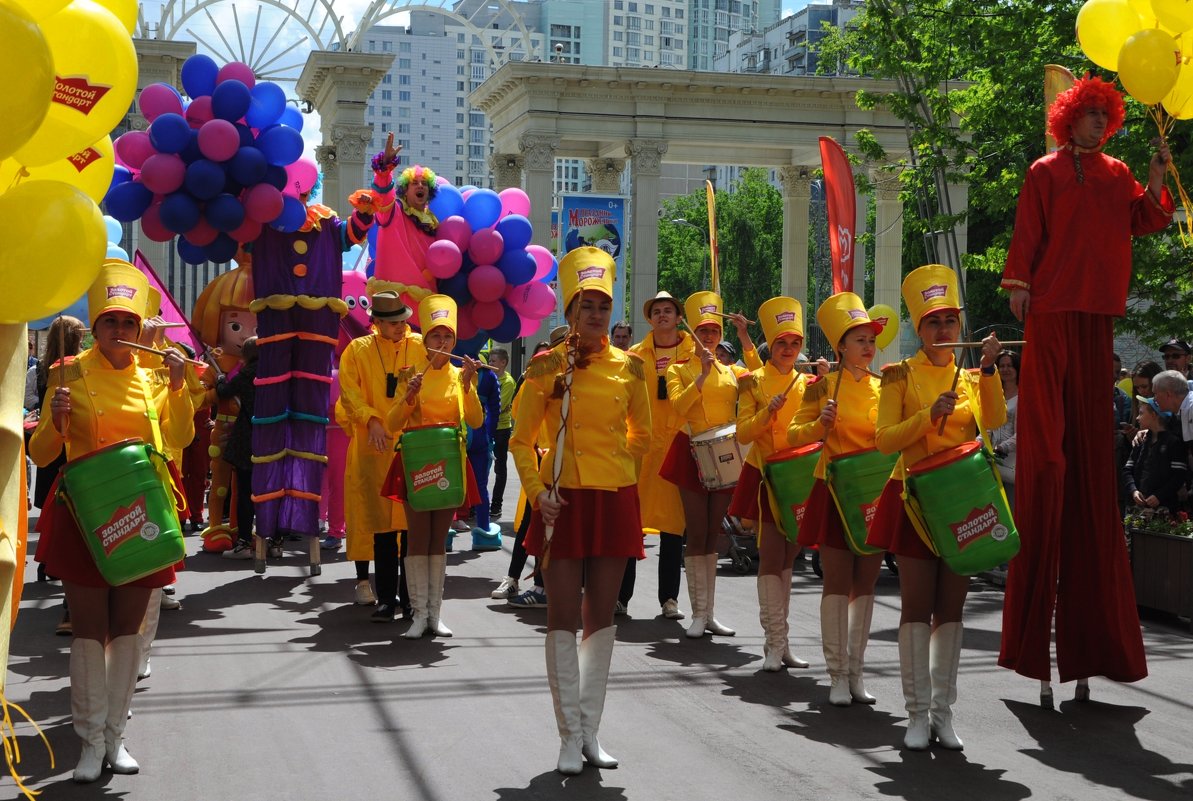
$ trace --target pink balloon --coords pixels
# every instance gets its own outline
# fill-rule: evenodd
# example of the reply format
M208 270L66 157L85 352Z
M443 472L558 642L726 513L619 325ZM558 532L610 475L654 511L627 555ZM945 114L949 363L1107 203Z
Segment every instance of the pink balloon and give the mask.
M426 267L436 279L444 279L449 278L458 272L462 263L462 255L454 243L449 240L440 239L432 243L426 252Z
M548 249L540 245L531 244L524 249L534 257L536 264L536 271L532 279L534 281L538 281L542 278L550 273L554 263L554 257Z
M160 221L160 201L154 201L146 210L140 220L142 230L146 237L155 242L167 242L173 239L174 233L167 229Z
M537 333L542 324L541 319L521 317L521 326L519 334L520 339L532 336Z
M147 131L130 131L120 136L114 143L114 148L120 160L130 169L139 170L147 159L157 152L152 144Z
M468 275L467 284L470 292L476 301L481 302L497 301L505 293L506 283L504 277L499 269L494 266L488 264L475 267Z
M201 247L209 244L217 238L219 231L212 226L206 219L200 217L200 221L190 230L186 232L185 236L188 241L197 246Z
M504 296L513 309L525 318L540 319L549 315L555 308L556 299L554 291L545 284L536 281L510 288Z
M457 340L463 340L470 339L476 336L479 331L479 329L472 317L471 311L472 303L463 307L458 310L457 325Z
M246 190L242 199L247 217L251 218L259 223L268 223L273 221L282 213L284 206L284 199L282 194L275 186L265 183L260 183Z
M212 119L202 125L198 132L198 144L201 153L210 160L217 162L223 162L232 158L240 148L240 137L238 131L232 123L222 119Z
M471 241L472 233L471 228L465 219L461 216L455 215L440 221L436 234L437 239L452 241L461 253L468 250Z
M446 184L450 184L450 181L442 175L436 175L436 185L441 186Z
M182 114L183 110L181 99L172 88L163 83L155 83L147 86L143 89L138 99L138 105L142 114L150 123L163 114L168 113Z
M285 167L287 175L287 195L294 191L292 196L297 197L310 191L318 180L318 168L314 160L308 156L301 158Z
M237 228L229 232L229 236L237 242L242 244L256 241L260 237L263 226L261 222L253 219L246 214L244 222Z
M504 318L504 308L500 302L495 301L476 302L472 309L472 319L479 328L491 329L500 325Z
M467 200L474 190L466 190L461 193L462 200Z
M504 241L501 235L494 229L483 229L473 233L469 245L468 252L475 264L482 265L488 265L495 264L502 254L504 247Z
M529 217L531 209L531 203L529 197L522 189L515 187L510 187L498 193L501 203L501 209L500 216L503 217L513 214Z
M145 160L141 170L141 180L148 189L156 194L166 194L176 191L183 183L186 173L186 164L180 157L174 154L159 154L151 156Z
M227 80L238 80L245 84L247 88L252 89L255 85L255 76L252 70L248 65L241 62L230 62L221 67L217 73L216 82L217 85Z
M198 130L205 124L213 119L212 102L211 96L209 95L193 99L185 109L184 115L188 123L192 129Z

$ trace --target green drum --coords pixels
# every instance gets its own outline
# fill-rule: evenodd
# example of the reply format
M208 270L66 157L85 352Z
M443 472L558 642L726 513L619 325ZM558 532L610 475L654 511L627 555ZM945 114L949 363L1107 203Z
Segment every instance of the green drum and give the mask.
M466 493L463 434L458 426L438 424L412 428L404 431L399 439L406 492L406 503L413 509L420 512L459 508L465 501Z
M842 519L846 543L852 552L862 557L882 552L882 548L875 548L866 544L869 527L877 510L879 499L898 459L898 454L884 454L875 449L867 449L840 455L830 461L826 470L826 483Z
M186 553L171 491L165 457L140 439L129 439L114 444L69 463L63 469L60 492L71 511L100 573L109 584L117 586L138 580L182 560Z
M953 572L962 575L974 575L1007 562L1018 553L1020 541L993 458L980 442L973 441L933 455L908 470L905 490L913 521L918 516L939 555Z
M810 445L778 451L766 459L765 476L771 497L772 507L783 533L789 541L794 542L798 536L799 526L805 515L809 498L815 483L814 471L820 455L823 443L814 443Z

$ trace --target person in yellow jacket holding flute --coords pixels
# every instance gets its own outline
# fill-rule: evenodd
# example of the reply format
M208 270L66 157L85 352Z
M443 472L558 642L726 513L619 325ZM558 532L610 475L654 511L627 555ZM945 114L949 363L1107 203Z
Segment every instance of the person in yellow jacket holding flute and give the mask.
M831 681L830 704L875 703L875 698L865 690L861 674L874 604L874 587L883 558L881 550L864 556L855 553L845 534L840 510L834 504L826 484L826 465L841 456L874 449L880 380L868 369L876 353L875 336L882 326L871 320L860 297L848 291L830 296L817 311L817 321L837 353L840 368L809 389L787 432L790 444L798 447L822 440L824 444L814 472L816 480L798 538L800 546L818 546L824 575L820 612L823 654Z
M741 444L752 444L733 496L728 513L754 523L758 530L759 572L757 583L760 622L765 633L763 670L774 672L783 666L807 668L809 663L794 656L789 647L789 617L792 569L799 545L787 538L776 522L770 500L771 492L763 477L767 457L787 447L787 427L799 407L810 377L794 370L804 339L804 322L801 304L792 297L775 297L764 302L757 311L770 352L767 364L738 380L737 438Z

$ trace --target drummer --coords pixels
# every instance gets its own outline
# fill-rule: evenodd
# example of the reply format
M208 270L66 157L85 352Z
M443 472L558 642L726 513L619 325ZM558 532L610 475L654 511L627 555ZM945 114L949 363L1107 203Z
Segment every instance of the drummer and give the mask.
M396 397L402 399L389 409L386 419L387 431L399 436L404 429L433 425L459 426L463 423L474 428L484 424L484 414L474 386L478 362L466 356L458 356L464 366L457 367L450 363L450 354L456 344L457 304L451 297L437 294L426 297L419 302L418 313L427 363L403 369L399 374ZM408 639L417 639L429 632L434 636L449 637L453 634L440 618L445 576L447 537L455 509L420 511L405 503L409 542L405 565L412 616L411 626L403 636ZM464 506L470 508L480 502L475 478L464 462L467 489ZM397 500L406 501L405 487Z
M825 483L827 464L836 456L875 448L875 422L877 418L879 381L868 369L876 352L875 335L883 326L871 320L860 297L848 291L830 296L817 311L817 321L836 350L840 369L810 387L787 432L791 446L802 446L818 441L824 442L815 471L816 480L797 540L804 547L818 546L824 576L820 612L823 651L831 683L829 699L832 705L844 706L854 702L873 705L876 699L865 690L861 672L874 604L874 587L883 558L880 550L871 555L856 555L845 538L842 520Z
M126 261L108 259L87 294L94 345L68 364L52 367L41 420L30 441L30 455L38 466L48 465L65 445L68 465L134 436L161 449L182 448L193 439L193 404L185 385L185 363L179 350L162 350L165 374L139 367L128 342L136 343L146 311L148 284L144 274ZM47 503L37 528L41 534L36 556L50 574L62 579L72 616L73 630L70 663L73 727L84 743L74 774L75 782L91 782L98 779L105 764L115 773L136 774L140 767L124 747L123 736L141 659L138 634L152 591L174 582L174 567L168 567L143 578L117 587L108 584L98 570L69 511L63 502Z
M684 305L686 320L695 333L697 359L669 366L666 373L667 397L674 410L685 419L687 431L679 430L660 469L660 475L678 487L686 525L687 551L684 560L693 619L685 634L690 638L701 638L706 632L731 637L736 631L715 621L714 610L718 531L731 501L733 487L710 491L702 485L690 444L691 437L735 421L739 376L748 375L747 369L718 365L714 351L722 336L722 299L714 292L702 291L689 296ZM752 369L761 367L742 315L731 315L743 344L743 353L753 353Z
M951 572L918 535L904 507L901 495L906 470L928 456L975 440L981 430L999 427L1006 417L1005 401L994 363L1002 346L993 334L982 340L980 373L957 372L952 349L933 347L934 343L957 342L961 329L956 272L942 265L928 265L910 272L901 285L903 298L922 345L914 356L883 369L875 437L878 449L885 453L901 452L901 457L881 497L867 544L896 553L900 574L902 608L898 640L903 688L909 721L903 745L910 750L924 750L933 739L949 750L962 750L963 743L953 730L951 705L955 702L962 635L962 614L970 578ZM938 433L943 418L943 434Z
M766 365L738 379L737 437L740 444L752 444L733 495L728 513L756 525L758 532L759 572L757 583L760 621L765 634L763 670L775 672L783 666L807 668L809 663L791 654L788 640L790 593L793 561L801 546L787 538L775 520L770 501L770 489L763 480L762 470L768 457L787 446L787 430L805 392L810 376L793 371L804 340L803 312L800 302L788 297L777 297L764 302L757 311L771 356Z

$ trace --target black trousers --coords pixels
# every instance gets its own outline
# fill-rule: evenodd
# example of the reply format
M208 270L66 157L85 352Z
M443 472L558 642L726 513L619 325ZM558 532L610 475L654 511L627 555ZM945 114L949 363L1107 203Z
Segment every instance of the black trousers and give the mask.
M378 603L404 607L408 605L408 592L403 562L407 548L407 537L403 531L401 549L398 544L398 531L374 533L374 556L376 579L376 592Z
M660 532L659 539L658 582L658 600L660 607L668 600L678 600L679 596L681 580L681 569L683 561L683 536Z
M245 489L237 492L236 504L238 527L238 541L251 545L254 519L254 505L252 499L252 465L245 469L238 468L234 470L237 482L237 487ZM211 525L217 525L214 521Z

